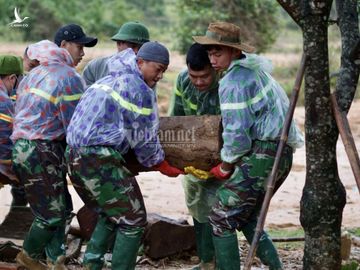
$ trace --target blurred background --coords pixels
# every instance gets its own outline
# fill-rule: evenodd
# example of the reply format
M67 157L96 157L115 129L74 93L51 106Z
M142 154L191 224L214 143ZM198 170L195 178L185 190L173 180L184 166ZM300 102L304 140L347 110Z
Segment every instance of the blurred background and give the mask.
M86 63L94 58L115 53L116 49L115 43L109 38L117 32L122 24L128 21L138 21L144 23L148 28L152 39L164 43L171 51L171 62L165 77L158 86L159 106L161 115L166 114L172 87L177 75L185 66L184 54L192 41L191 35L203 35L209 23L216 20L222 20L234 23L242 27L244 40L257 48L257 53L262 54L271 59L274 65L273 75L280 83L287 93L291 92L302 51L302 35L300 29L276 1L272 0L151 0L144 1L140 0L89 0L85 2L72 0L20 0L14 1L0 0L0 54L8 53L22 55L25 48L28 44L44 39L52 40L55 32L60 26L70 23L76 23L82 26L86 34L98 37L99 41L95 48L86 49L84 59L77 68L81 72ZM330 70L333 74L340 68L341 39L337 25L329 25L329 50ZM26 27L12 27L8 25L15 19L14 12L17 7L20 18L30 17L24 21ZM299 101L298 105L303 105L303 93ZM335 7L330 16L336 18ZM335 78L330 81L335 87Z

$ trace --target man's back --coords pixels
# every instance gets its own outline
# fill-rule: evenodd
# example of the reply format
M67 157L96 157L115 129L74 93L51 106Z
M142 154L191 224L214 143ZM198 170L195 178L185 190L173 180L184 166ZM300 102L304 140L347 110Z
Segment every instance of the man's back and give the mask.
M86 88L93 84L98 80L108 75L108 68L107 63L108 59L112 56L107 56L105 57L97 58L90 61L85 67L82 76L86 84Z

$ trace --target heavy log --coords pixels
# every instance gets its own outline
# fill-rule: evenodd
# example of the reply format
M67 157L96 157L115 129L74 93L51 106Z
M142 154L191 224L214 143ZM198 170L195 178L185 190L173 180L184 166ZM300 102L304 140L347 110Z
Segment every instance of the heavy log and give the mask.
M165 152L165 158L170 164L181 169L187 166L194 166L195 168L207 171L220 162L220 151L223 143L221 135L222 131L221 116L206 115L202 116L184 116L160 117L159 138ZM136 159L134 154L131 150L125 157L128 169L134 172L150 171L149 169L141 165Z

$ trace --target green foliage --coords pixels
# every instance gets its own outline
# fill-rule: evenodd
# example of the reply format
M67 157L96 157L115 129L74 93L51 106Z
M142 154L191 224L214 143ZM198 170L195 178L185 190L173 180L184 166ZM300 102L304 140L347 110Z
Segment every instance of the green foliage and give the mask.
M220 20L230 22L240 26L242 28L244 39L256 47L258 52L265 51L275 40L275 36L277 24L278 5L275 1L269 0L252 0L254 1L241 0L179 0L176 5L179 15L179 19L178 24L174 31L176 35L177 43L177 47L181 52L185 53L187 49L193 42L191 36L194 35L203 35L205 32L209 23L213 21Z
M347 264L341 266L341 270L359 270L360 268L359 263L358 263L354 261L353 261L349 263L345 263Z
M223 20L232 22L242 27L245 39L256 47L259 51L263 51L274 41L277 23L277 13L278 7L277 3L271 0L257 0L251 1L241 0L144 0L96 0L80 1L70 0L66 1L58 0L19 0L15 2L4 0L0 0L0 38L7 41L37 41L43 39L48 39L52 40L55 32L61 25L72 23L80 24L87 34L106 40L117 32L118 28L126 21L139 21L145 24L149 29L152 40L157 40L174 45L184 53L192 42L191 35L203 34L209 23L215 20ZM14 20L14 7L20 9L20 17L30 17L27 21L28 27L9 27L8 24Z
M43 39L48 39L52 40L56 30L62 25L70 23L76 23L82 26L87 34L107 39L116 33L119 27L124 23L128 21L139 21L145 23L150 28L156 28L160 25L166 25L166 16L164 13L163 0L151 0L147 1L137 0L130 1L122 0L96 0L80 1L70 0L66 1L58 0L20 0L15 3L5 0L0 0L0 37L8 41L35 41ZM26 16L31 17L26 21L29 27L9 27L8 24L14 20L14 7L20 8L20 17Z

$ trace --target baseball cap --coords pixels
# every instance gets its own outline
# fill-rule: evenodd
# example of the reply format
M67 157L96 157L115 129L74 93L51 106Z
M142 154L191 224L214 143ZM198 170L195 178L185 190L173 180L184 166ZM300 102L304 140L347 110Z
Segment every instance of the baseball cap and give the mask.
M86 36L86 35L83 30L79 25L73 24L68 24L58 29L56 33L54 38L54 42L59 46L63 40L72 42L84 45L86 47L94 47L97 43L97 38L93 37Z

